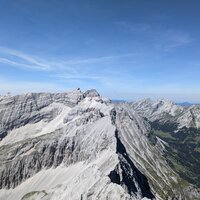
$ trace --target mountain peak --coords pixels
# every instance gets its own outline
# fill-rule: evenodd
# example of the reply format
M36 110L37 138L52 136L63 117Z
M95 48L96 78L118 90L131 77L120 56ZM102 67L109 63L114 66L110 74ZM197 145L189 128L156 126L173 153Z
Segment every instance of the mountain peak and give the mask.
M89 90L88 90L84 92L84 96L89 97L100 97L100 95L97 91L96 89L91 89Z

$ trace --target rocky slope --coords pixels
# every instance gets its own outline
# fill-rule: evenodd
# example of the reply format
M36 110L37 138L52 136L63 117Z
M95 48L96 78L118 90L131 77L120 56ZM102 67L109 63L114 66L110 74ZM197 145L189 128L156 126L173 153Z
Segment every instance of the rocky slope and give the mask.
M167 100L162 100L152 101L149 99L146 99L136 102L130 104L133 109L137 112L145 119L150 123L151 127L151 131L152 135L158 137L164 141L164 145L165 149L164 155L169 164L182 178L186 180L190 183L194 184L198 187L200 187L200 128L200 106L196 105L185 107L179 106L172 102Z
M170 123L175 123L177 126L177 128L187 127L188 128L192 127L197 129L200 128L200 106L198 105L194 105L186 107L185 107L178 105L171 101L163 99L155 101L153 101L149 99L145 99L143 100L131 103L131 107L136 111L142 116L147 118L150 121L159 121L165 123L169 122Z
M67 199L74 200L93 200L102 199L115 200L168 199L199 199L200 195L197 188L196 189L178 175L168 163L164 155L166 150L164 141L151 134L152 129L151 125L133 105L125 104L112 104L108 99L101 97L94 89L82 93L80 89L70 92L54 94L46 93L32 93L15 96L0 96L0 199L5 200L63 200ZM183 112L182 107L173 113Z

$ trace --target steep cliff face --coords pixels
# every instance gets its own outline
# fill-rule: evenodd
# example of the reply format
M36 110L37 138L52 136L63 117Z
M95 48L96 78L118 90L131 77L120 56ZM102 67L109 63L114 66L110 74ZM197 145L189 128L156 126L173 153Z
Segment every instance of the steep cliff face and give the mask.
M13 200L28 200L32 199L39 200L63 200L67 199L74 200L89 200L106 199L110 200L114 199L119 200L163 199L184 198L189 194L193 197L197 196L198 192L187 189L180 178L169 166L163 156L165 149L163 141L157 139L151 135L151 125L141 117L128 105L112 104L108 99L101 97L94 89L82 93L79 89L71 92L55 94L43 93L1 97L0 102L0 119L1 127L0 131L1 135L0 148L0 199Z

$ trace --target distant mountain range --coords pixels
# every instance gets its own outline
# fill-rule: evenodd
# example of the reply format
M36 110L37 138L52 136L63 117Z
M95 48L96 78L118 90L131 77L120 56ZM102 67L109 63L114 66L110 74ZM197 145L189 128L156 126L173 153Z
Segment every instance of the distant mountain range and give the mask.
M184 102L174 102L178 105L185 106L200 105L200 103L196 103ZM112 99L112 102L116 103L120 103L131 102L130 100L128 101L129 100L117 99Z
M196 103L184 102L179 102L181 103L176 103L177 105L186 106L199 105L200 105L200 103Z

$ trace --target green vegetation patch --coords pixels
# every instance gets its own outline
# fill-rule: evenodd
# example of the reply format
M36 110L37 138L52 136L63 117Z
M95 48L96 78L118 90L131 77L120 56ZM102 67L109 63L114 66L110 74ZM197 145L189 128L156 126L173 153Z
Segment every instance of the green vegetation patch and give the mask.
M151 123L152 128L152 132L151 134L160 138L169 144L166 147L165 157L169 164L180 176L182 178L190 183L191 183L199 187L200 185L200 131L199 129L191 128L187 128L185 127L181 129L177 129L177 126L174 124L161 124L159 121Z
M161 138L166 139L176 140L176 138L172 136L169 132L164 132L160 130L155 130L154 133L155 135Z

